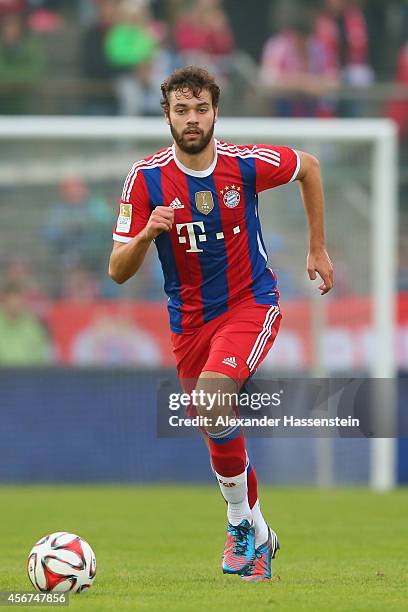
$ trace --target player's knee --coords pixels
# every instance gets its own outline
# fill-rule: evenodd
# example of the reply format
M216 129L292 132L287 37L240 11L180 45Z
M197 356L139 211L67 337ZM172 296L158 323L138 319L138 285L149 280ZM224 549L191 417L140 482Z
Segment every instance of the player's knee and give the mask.
M235 381L226 375L215 372L203 372L198 379L195 391L196 408L199 415L204 416L211 417L214 422L219 416L227 416L233 414L238 402L238 387Z

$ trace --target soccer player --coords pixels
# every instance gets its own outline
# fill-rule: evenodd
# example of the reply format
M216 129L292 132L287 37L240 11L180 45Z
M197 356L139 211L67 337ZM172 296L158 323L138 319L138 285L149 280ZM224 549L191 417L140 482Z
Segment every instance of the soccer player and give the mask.
M172 343L180 381L185 391L195 389L200 400L194 407L200 416L208 416L206 398L221 390L221 395L237 393L244 383L256 370L271 348L279 328L281 317L276 277L269 267L258 215L258 192L298 180L309 227L310 246L307 258L307 270L311 280L321 277L320 292L325 295L333 286L333 268L325 247L323 190L318 161L312 155L286 147L263 144L235 145L214 139L214 126L217 119L220 90L211 75L202 68L190 66L174 71L162 85L162 107L174 141L172 145L134 164L125 181L116 225L113 235L114 243L109 264L109 274L117 283L123 283L137 273L153 240L162 265L168 302ZM212 467L227 505L228 527L222 565L224 573L240 574L244 581L266 581L271 579L271 561L279 547L277 536L265 521L259 504L255 471L247 456L243 433L239 426L216 426L216 416L221 415L227 419L235 414L234 406L220 400L211 410L213 420L204 430Z

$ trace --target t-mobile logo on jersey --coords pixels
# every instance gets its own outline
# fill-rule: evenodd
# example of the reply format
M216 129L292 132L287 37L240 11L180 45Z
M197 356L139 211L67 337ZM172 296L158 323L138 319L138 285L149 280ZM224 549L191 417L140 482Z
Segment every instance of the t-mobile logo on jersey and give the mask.
M207 236L203 221L198 221L194 222L189 222L176 224L176 228L180 244L187 244L187 237L189 241L189 247L185 252L196 253L203 252L203 249L198 248L197 242L207 242ZM215 236L216 240L225 239L224 232L216 232ZM236 235L240 233L240 226L235 226L232 230L232 234ZM187 231L187 236L181 235L184 227ZM197 227L199 231L196 235L195 227Z

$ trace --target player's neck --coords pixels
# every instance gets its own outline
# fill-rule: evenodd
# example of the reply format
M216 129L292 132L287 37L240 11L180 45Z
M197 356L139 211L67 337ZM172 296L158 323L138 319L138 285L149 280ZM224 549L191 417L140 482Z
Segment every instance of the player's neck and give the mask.
M205 171L210 167L214 160L215 152L215 141L213 137L205 149L199 153L190 155L181 150L175 142L175 154L179 162L185 167L194 171Z

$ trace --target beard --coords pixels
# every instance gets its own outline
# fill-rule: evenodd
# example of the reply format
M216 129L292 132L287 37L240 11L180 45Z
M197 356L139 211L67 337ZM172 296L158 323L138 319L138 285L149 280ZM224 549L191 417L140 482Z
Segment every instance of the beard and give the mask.
M213 136L215 123L215 118L209 130L205 132L199 128L187 128L182 132L178 132L174 127L170 121L170 129L174 140L180 149L186 154L193 155L201 153L209 144ZM197 131L201 134L198 140L194 142L188 142L184 135L191 130Z

